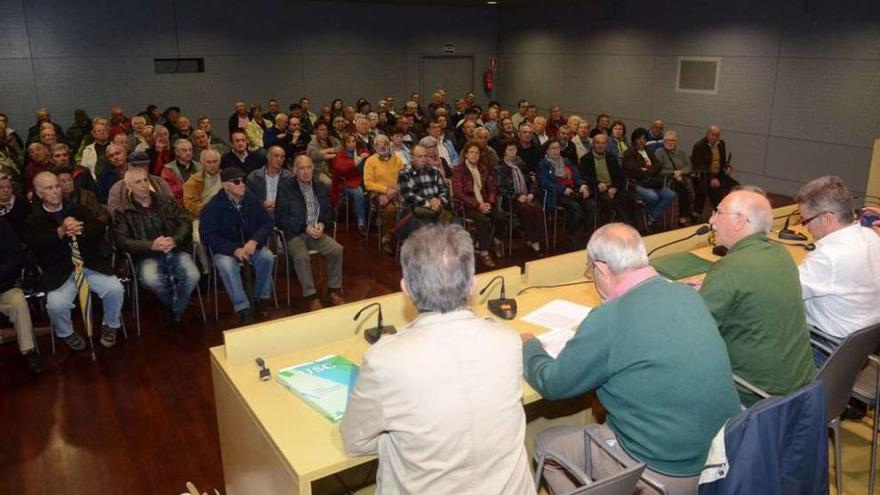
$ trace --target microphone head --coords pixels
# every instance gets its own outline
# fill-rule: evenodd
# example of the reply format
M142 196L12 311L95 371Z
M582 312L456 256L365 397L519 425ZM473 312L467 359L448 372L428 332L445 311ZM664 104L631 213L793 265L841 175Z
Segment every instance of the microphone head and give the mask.
M710 225L707 224L702 226L694 233L699 236L708 234L712 229Z

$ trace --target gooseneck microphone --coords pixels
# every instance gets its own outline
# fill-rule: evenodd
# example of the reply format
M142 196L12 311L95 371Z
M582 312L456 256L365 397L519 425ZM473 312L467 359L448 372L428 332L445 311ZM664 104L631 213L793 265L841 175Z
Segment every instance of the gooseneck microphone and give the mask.
M799 214L799 210L796 210L791 213L787 215L784 224L782 228L778 234L779 239L785 240L798 241L806 241L808 240L807 236L801 233L794 231L789 228L791 216L795 214Z
M496 299L491 299L487 301L487 305L490 311L495 315L503 319L510 320L516 317L517 311L517 304L515 299L506 299L505 282L504 277L499 275L492 278L484 288L480 290L479 295L483 295L488 289L494 285L495 281L501 280L500 298Z
M675 240L659 246L655 248L648 252L647 256L649 257L655 252L671 245L686 241L694 237L708 234L712 230L710 225L703 225L692 234L686 237Z
M372 345L380 339L383 334L388 335L392 335L397 333L396 327L383 325L383 320L381 303L375 302L365 306L356 312L352 320L356 322L364 311L372 307L378 307L378 311L377 326L364 331L364 337L367 342Z

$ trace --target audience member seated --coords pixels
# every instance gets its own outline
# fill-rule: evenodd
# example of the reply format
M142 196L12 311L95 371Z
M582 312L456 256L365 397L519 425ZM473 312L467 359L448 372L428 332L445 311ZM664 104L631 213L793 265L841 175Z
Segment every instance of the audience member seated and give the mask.
M402 289L412 300L421 315L397 335L385 336L366 352L356 383L351 392L340 430L347 455L379 455L378 493L468 493L518 495L536 494L524 443L526 418L522 406L522 363L516 334L494 322L475 316L467 306L475 287L472 240L460 226L432 225L415 232L401 248ZM443 407L423 407L432 403Z
M4 113L0 113L0 122L6 129L7 135L10 140L15 142L18 148L23 150L25 148L25 144L22 140L17 131L9 126L8 116Z
M677 146L678 142L677 131L669 130L664 133L661 147L654 151L655 155L662 167L660 173L665 180L667 187L671 187L677 196L679 204L679 226L685 225L692 221L696 221L694 212L692 207L694 194L693 182L691 176L693 167L687 154Z
M267 317L267 301L272 295L274 256L267 246L268 239L272 232L272 219L257 197L246 190L246 177L241 169L230 167L220 171L223 192L218 193L205 205L199 219L200 240L213 254L213 262L220 276L240 323L246 325L255 322L255 316L261 320ZM242 269L246 270L252 267L255 274L250 294L245 290L242 280Z
M259 155L264 155L265 149L263 146L265 131L274 125L274 120L266 120L262 115L262 108L257 105L250 108L250 114L251 118L246 127L242 128L246 133L248 150Z
M567 124L567 119L563 116L559 105L552 105L549 110L547 119L546 132L549 138L557 137L558 131L560 127Z
M147 127L146 118L142 116L136 116L131 119L132 134L131 135L132 152L145 152L149 149L152 136L152 127Z
M302 120L292 116L289 120L288 132L290 137L290 141L285 148L285 152L289 164L297 157L301 154L306 154L308 145L311 140L311 136L302 129Z
M163 125L156 124L153 130L153 141L152 145L147 152L150 158L150 173L157 176L161 175L164 165L174 160L174 155L170 140L170 131Z
M676 193L665 185L665 181L661 175L662 165L651 150L646 149L647 131L643 128L636 128L631 135L632 148L627 149L623 156L621 164L626 177L635 183L636 196L644 202L647 221L646 230L650 231L654 230L656 225L662 223L665 211L676 200Z
M322 122L314 125L314 133L307 147L307 153L314 164L317 176L325 186L332 187L332 161L338 152L342 149L342 142L329 134L329 124Z
M453 170L452 181L453 195L455 199L461 203L464 210L464 216L474 223L475 231L476 250L481 263L488 268L494 267L495 263L488 251L495 242L497 258L503 256L503 245L493 234L496 226L504 224L505 219L503 214L495 208L496 199L495 184L491 170L485 160L481 160L481 146L472 140L462 148L462 156L461 163Z
M629 147L626 141L626 125L621 121L614 121L611 128L609 144L607 152L614 156L619 163L623 163L623 156Z
M704 137L694 144L690 158L694 168L694 179L695 199L693 208L696 213L702 214L707 194L713 207L717 207L722 199L739 183L730 176L732 168L728 162L728 156L724 140L720 139L721 129L717 126L710 126Z
M107 163L98 179L98 183L96 193L98 200L101 204L106 204L109 196L109 192L113 185L122 180L127 168L128 156L127 149L117 144L111 144L106 148Z
M665 123L661 120L658 119L653 121L647 132L647 139L646 148L656 154L659 150L663 148L665 136L664 129Z
M92 122L85 110L79 109L74 111L74 121L65 134L66 142L71 149L78 150L80 147L84 138L90 134L92 126Z
M85 280L91 291L101 298L103 309L103 321L100 340L101 345L108 348L114 346L121 323L120 314L124 298L123 286L114 274L107 255L109 248L105 240L106 225L98 221L90 212L80 205L64 202L61 187L56 176L49 172L42 172L34 178L35 205L25 224L24 239L42 270L40 285L47 293L46 302L52 328L71 350L78 351L85 349L85 341L73 331L71 312L78 295L77 287L74 277L74 253L83 264Z
M194 130L191 125L191 121L188 117L183 115L179 115L175 123L176 131L172 135L172 140L176 141L180 139L184 139L188 140L192 143L192 134Z
M343 247L328 234L326 230L334 221L335 214L329 199L329 192L326 186L314 177L314 166L309 157L301 154L294 160L293 169L295 180L285 180L279 186L276 221L286 236L288 252L293 262L296 274L302 288L304 298L308 301L310 310L317 310L323 307L317 293L312 274L309 250L317 251L327 262L327 280L330 304L337 305L346 303L341 294L343 257Z
M185 139L179 139L174 142L175 155L175 159L164 166L161 173L161 177L167 182L173 193L174 199L179 205L183 206L183 185L200 167L199 163L193 160L193 148L191 142Z
M542 190L544 206L548 212L553 212L557 207L565 210L566 232L570 246L574 249L582 249L586 244L588 233L595 227L596 203L588 186L581 176L577 168L572 165L569 161L560 155L560 146L558 140L552 139L547 142L545 158L541 160L538 170L538 185Z
M112 213L130 201L130 196L122 180L116 183L112 186L108 195L107 205L107 209ZM169 186L165 180L158 176L154 175L148 175L148 180L150 184L150 190L155 193L173 198L173 194ZM128 158L128 164L129 168L142 168L149 173L151 162L148 154L141 152L134 152Z
M450 191L450 198L452 193L451 186L452 168L446 160L439 156L438 151L437 142L432 136L426 136L417 143L425 148L426 152L426 160L428 164L439 172L447 184Z
M611 137L612 132L612 128L610 116L607 114L603 113L597 116L595 131L602 132L610 136ZM622 135L625 135L625 129L624 127Z
M14 186L11 176L0 172L0 218L4 218L8 222L19 237L21 237L25 221L30 212L31 206L25 199L16 195L14 191Z
M538 202L540 198L536 198L537 184L527 176L524 170L524 164L517 154L518 149L515 141L509 140L501 146L503 157L495 167L495 183L497 188L496 193L502 197L510 198L510 204L519 221L519 225L525 236L526 243L529 247L532 255L538 257L543 256L542 243L546 241L546 222L542 206Z
M806 227L815 240L816 249L808 254L798 267L807 323L823 332L842 340L857 330L880 323L880 307L877 303L880 299L880 238L867 228L854 221L853 199L839 176L825 176L813 180L801 188L794 200L798 203L802 226ZM836 347L833 342L827 341L831 348Z
M288 130L289 122L289 118L286 114L280 113L275 118L274 125L266 129L263 136L263 148L267 150L270 146L277 145L285 149L289 146L292 140L292 136Z
M236 101L234 104L234 113L228 118L228 130L230 134L239 129L246 129L251 121L245 101Z
M413 149L411 162L399 173L398 182L403 206L411 216L402 226L398 223L398 239L406 239L410 233L426 224L441 221L448 224L454 216L450 210L451 205L448 185L439 171L428 164L427 157L427 150L422 145L416 145Z
M0 172L13 176L22 177L22 173L24 166L24 150L18 146L16 140L9 136L5 124L0 123Z
M440 122L435 120L429 123L428 128L428 136L433 137L436 143L437 154L452 166L459 163L460 159L459 154L451 140L447 139L444 135L443 129Z
M221 156L226 153L228 149L224 140L218 137L213 134L213 125L211 119L205 116L201 116L197 122L197 130L204 131L208 138L210 147L216 151Z
M575 135L571 140L574 145L578 160L579 161L588 153L589 153L592 146L592 140L590 137L590 124L586 121L582 121L578 123ZM607 148L607 140L606 142L606 150Z
M544 117L538 116L533 121L534 138L540 146L543 146L550 138L546 131L547 122Z
M500 123L498 129L498 131L495 136L491 138L490 143L497 152L503 143L508 140L516 140L516 129L511 119L508 117L499 119Z
M403 164L399 157L391 152L390 141L386 135L376 136L374 143L375 153L365 159L363 174L365 188L378 209L381 219L383 229L381 243L383 252L390 255L393 251L391 243L391 229L394 225L398 207L400 203L400 193L397 179Z
M109 130L107 124L96 119L91 132L92 142L87 145L84 139L83 145L76 154L75 159L76 164L87 168L96 181L101 177L103 170L107 163L106 150L110 143L110 139Z
M71 162L70 157L70 148L65 144L61 143L57 143L50 148L50 161L54 168L61 167L70 167L73 172L73 178L75 187L82 189L86 189L94 192L98 190L98 185L88 169Z
M193 239L198 242L198 218L204 206L221 190L220 171L220 157L217 151L209 149L202 151L200 158L201 168L191 176L184 184L183 199L184 207L194 219L193 228Z
M0 215L0 313L6 316L16 331L18 346L28 370L33 374L38 374L42 371L39 356L35 348L33 328L29 308L23 292L17 285L24 267L26 258L25 251L12 224L6 220L7 215ZM3 193L4 183L9 180L0 178L0 197Z
M34 142L38 141L40 129L42 124L46 123L51 125L59 139L64 140L64 135L63 130L60 125L52 122L50 112L45 108L41 108L36 111L36 124L28 129L27 144L29 145Z
M279 146L271 146L267 152L267 160L265 166L250 173L247 180L247 188L252 193L260 200L270 215L274 218L276 207L276 202L277 194L282 184L290 181L293 176L289 170L284 168L285 160L285 151Z
M538 173L539 165L544 156L543 147L539 146L534 139L534 133L532 125L528 123L524 123L517 129L517 138L518 156L522 159L527 176L534 176Z
M771 205L762 190L755 188L745 188L733 192L723 199L710 220L718 244L729 249L727 255L715 263L705 276L699 291L718 324L721 335L726 342L733 373L772 395L785 395L810 382L815 372L797 267L785 247L766 239L773 222ZM747 407L756 402L760 397L740 389L740 398Z
M51 171L52 166L49 149L44 145L38 142L29 144L27 149L28 159L25 169L25 188L29 198L33 192L33 181L35 176L42 172Z
M190 218L186 211L171 198L151 192L146 170L142 168L132 168L125 172L124 181L132 200L114 214L114 236L118 249L131 254L136 265L138 280L156 295L164 307L167 327L180 325L182 315L189 305L192 292L199 281L200 274L190 254L192 228Z
M280 112L280 106L279 101L273 98L267 101L267 111L261 115L263 119L267 120L270 122L274 122L275 118Z
M515 129L519 129L522 123L526 121L526 117L529 105L529 102L526 100L520 100L517 104L517 108L518 112L510 117L512 122Z
M54 129L51 124L44 124L41 129L39 135L37 143L39 142L49 148L53 145L59 142L56 134Z
M591 150L580 159L578 169L583 179L595 194L598 204L598 218L599 224L605 224L615 219L619 222L634 225L636 204L634 196L627 190L624 174L622 169L614 156L607 152L608 136L602 132L593 137ZM582 129L585 123L581 123Z
M248 174L262 167L265 163L265 158L259 154L249 149L246 133L238 128L231 133L231 139L232 149L221 157L221 169L232 167L240 168L244 172Z
M412 157L410 149L403 140L405 132L403 128L399 126L395 126L388 134L390 138L392 152L400 158L405 168L411 164Z
M74 170L69 166L59 166L53 168L52 171L58 178L58 182L61 188L64 201L71 204L77 204L83 207L91 213L98 221L106 226L110 224L110 216L107 210L99 201L94 192L78 187L74 176Z
M363 186L363 175L360 171L360 167L369 155L365 153L357 155L357 138L350 134L344 134L342 140L344 144L343 148L335 154L331 162L331 204L339 205L341 194L348 197L356 218L359 233L363 236L367 236L366 225L366 201Z
M540 432L535 442L535 458L552 451L566 458L597 480L608 477L641 461L648 466L642 477L661 483L669 495L696 494L700 476L713 438L726 421L740 411L725 347L714 320L698 296L685 285L667 282L650 266L643 241L634 228L616 222L598 229L587 248L589 269L603 303L591 311L556 359L547 354L539 340L529 333L522 334L525 379L546 400L566 399L593 391L609 413L606 423L586 426L615 455L625 460L626 466L621 466L604 450L586 441L584 427L556 427ZM553 493L567 493L577 487L558 466L548 465L543 475ZM642 481L638 494L659 493Z
M119 105L115 105L111 109L110 115L109 132L112 137L118 134L129 134L131 130L131 125L128 117L125 116L123 108Z

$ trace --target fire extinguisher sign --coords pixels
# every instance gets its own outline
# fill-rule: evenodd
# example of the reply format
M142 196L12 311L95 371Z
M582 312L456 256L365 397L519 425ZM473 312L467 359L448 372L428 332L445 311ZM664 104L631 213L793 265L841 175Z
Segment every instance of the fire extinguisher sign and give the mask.
M455 54L456 47L455 43L443 43L443 53L446 54Z

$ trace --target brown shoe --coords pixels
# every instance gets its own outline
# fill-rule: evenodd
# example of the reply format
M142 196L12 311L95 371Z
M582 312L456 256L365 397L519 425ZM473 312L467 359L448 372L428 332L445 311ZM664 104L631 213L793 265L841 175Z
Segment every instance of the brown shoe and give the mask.
M483 265L489 268L493 268L495 267L495 263L491 256L488 253L484 255L480 255L480 260Z
M309 305L309 311L316 311L322 309L323 309L323 305L322 305L319 297L315 296L314 296L311 301Z
M338 291L332 289L329 293L329 298L332 305L335 306L346 304L345 300Z

